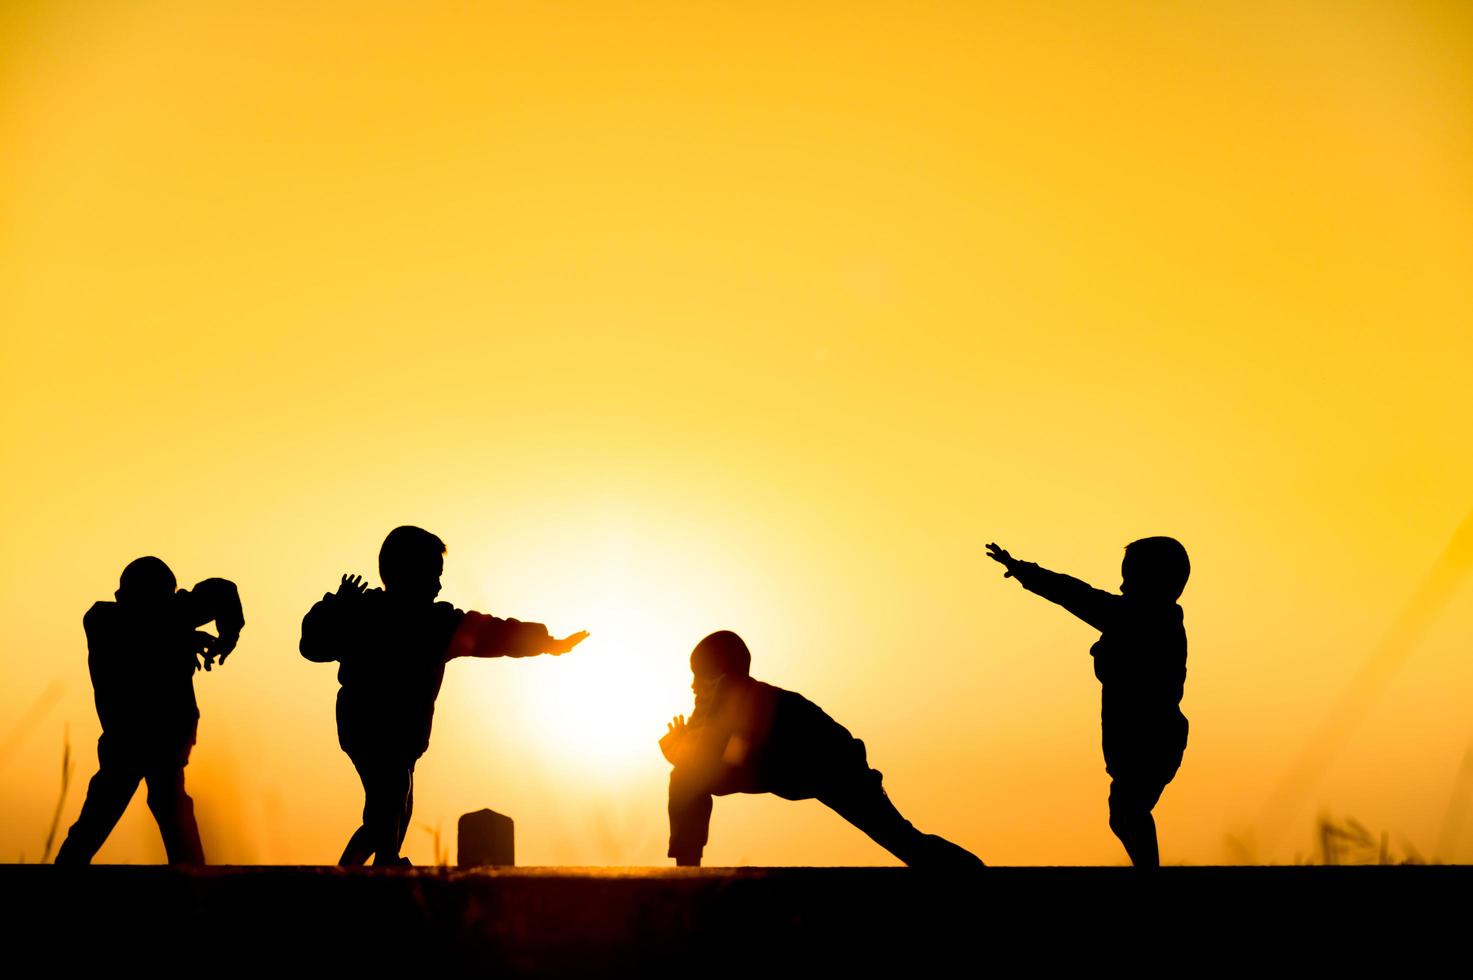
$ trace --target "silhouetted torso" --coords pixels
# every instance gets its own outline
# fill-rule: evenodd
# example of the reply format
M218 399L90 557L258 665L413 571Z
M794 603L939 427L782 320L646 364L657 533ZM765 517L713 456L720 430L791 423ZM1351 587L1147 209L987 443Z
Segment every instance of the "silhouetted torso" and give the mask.
M1187 722L1180 709L1186 674L1187 643L1181 606L1172 601L1118 595L1100 590L1068 575L1053 572L1032 563L1019 562L1011 570L1023 587L1060 605L1102 633L1091 649L1095 674L1102 684L1101 719L1106 763L1139 753L1179 752L1186 739Z
M1183 717L1179 707L1184 691L1187 649L1182 609L1178 604L1113 596L1117 607L1104 632L1091 648L1095 674L1102 684L1102 725L1106 733L1118 735L1133 725L1175 728Z
M98 714L104 733L114 740L149 750L168 751L194 743L199 715L192 679L197 667L195 630L213 619L224 634L237 635L243 622L234 585L223 579L207 579L190 591L182 590L155 605L97 601L83 617L88 644L88 662Z
M746 677L726 676L710 696L698 699L689 722L690 740L682 764L704 768L724 766L744 771L748 792L770 792L790 800L815 796L830 775L847 776L865 760L864 744L812 702L798 694Z
M416 757L426 750L430 736L435 702L441 686L451 640L466 614L449 603L402 600L381 589L372 589L359 596L328 595L309 612L303 623L302 650L310 659L339 661L337 713L340 744L350 755L381 749Z
M327 593L304 617L300 649L307 659L319 662L338 661L340 689L336 706L340 745L350 756L384 753L415 759L428 748L436 699L442 684L447 661L458 656L524 656L536 654L549 637L544 626L459 610L448 602L401 598L388 590L370 589L360 594Z

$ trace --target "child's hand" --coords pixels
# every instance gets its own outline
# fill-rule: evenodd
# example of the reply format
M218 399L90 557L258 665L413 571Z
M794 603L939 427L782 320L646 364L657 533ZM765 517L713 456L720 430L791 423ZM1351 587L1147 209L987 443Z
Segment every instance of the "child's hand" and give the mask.
M580 631L562 639L552 639L545 646L543 652L554 655L560 655L568 652L575 647L590 635L587 631Z
M659 741L659 746L663 755L673 766L680 763L682 752L682 743L687 730L685 716L679 715L674 717L667 727L667 733Z
M238 642L239 633L228 630L223 630L220 635L212 638L209 651L210 657L217 666L223 664L230 653L235 649ZM209 670L211 666L207 663L204 669Z
M1014 568L1018 561L1005 550L995 543L989 543L986 547L987 556L1005 567L1006 571L1004 577L1012 577Z
M355 574L344 574L336 594L342 596L362 595L367 589L367 582Z
M211 649L216 640L215 636L205 631L195 630L191 644L192 652L196 660L195 671L201 670L210 671L215 660Z

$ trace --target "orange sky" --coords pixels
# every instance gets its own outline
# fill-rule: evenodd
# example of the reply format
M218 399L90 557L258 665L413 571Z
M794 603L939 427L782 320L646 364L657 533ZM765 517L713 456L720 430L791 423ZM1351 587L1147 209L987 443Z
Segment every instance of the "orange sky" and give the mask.
M735 628L753 647L755 676L806 693L864 740L903 812L996 863L1123 863L1107 824L1089 629L1019 589L981 555L986 540L1112 589L1127 540L1171 533L1191 550L1187 761L1157 811L1166 862L1221 863L1228 834L1251 840L1260 861L1308 856L1315 813L1349 814L1427 856L1473 862L1473 826L1444 831L1458 767L1473 742L1473 599L1464 547L1420 606L1413 597L1472 506L1473 13L1462 3L929 3L123 4L18 1L0 7L0 495L8 515L0 584L0 859L38 858L56 801L64 725L77 762L62 828L77 815L97 736L80 619L134 556L158 554L188 583L217 574L240 583L248 626L227 668L196 680L204 720L189 777L212 860L331 862L357 821L360 787L333 734L334 671L296 654L300 615L347 570L373 575L377 544L393 525L419 523L447 540L445 599L594 636L568 658L452 664L416 786L417 820L451 840L457 814L487 805L517 818L520 863L664 864L664 762L654 744L670 715L690 709L688 650L711 629ZM818 804L735 796L718 801L707 864L891 863L888 856ZM1401 669L1374 683L1361 720L1270 833L1274 788L1410 602L1416 610ZM153 861L163 852L140 795L98 860ZM432 833L416 828L406 853L430 861Z

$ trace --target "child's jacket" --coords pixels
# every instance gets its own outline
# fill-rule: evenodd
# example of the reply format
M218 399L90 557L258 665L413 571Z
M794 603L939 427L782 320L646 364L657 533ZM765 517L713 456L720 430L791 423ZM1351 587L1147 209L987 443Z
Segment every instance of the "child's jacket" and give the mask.
M1102 633L1091 649L1095 674L1102 684L1102 733L1106 766L1129 765L1141 759L1180 753L1186 742L1187 722L1179 707L1184 691L1187 651L1182 608L1175 602L1127 597L1096 589L1084 582L1028 562L1017 562L1010 570L1024 588L1058 604Z
M698 700L682 738L662 738L662 749L676 767L691 767L740 792L769 792L790 800L813 798L832 785L845 783L868 769L864 744L814 703L796 693L745 677L726 677L709 697Z
M226 579L214 578L202 581L192 590L179 590L155 605L132 602L96 602L82 619L89 650L88 662L101 729L110 739L149 752L175 753L194 744L199 714L192 679L198 665L195 630L213 621L222 642L233 648L244 623L237 587Z
M442 683L446 662L455 657L529 656L539 653L550 638L545 625L463 611L444 601L407 600L378 588L359 594L327 593L304 617L299 650L306 659L317 662L339 661L337 715L340 746L351 756L395 757L407 761L418 758L428 748L435 702Z

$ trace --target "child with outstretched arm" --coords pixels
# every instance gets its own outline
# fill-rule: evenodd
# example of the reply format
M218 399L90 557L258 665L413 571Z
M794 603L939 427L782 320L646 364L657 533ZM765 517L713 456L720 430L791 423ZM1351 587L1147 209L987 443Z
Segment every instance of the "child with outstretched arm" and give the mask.
M870 767L865 744L804 696L756 680L750 675L751 653L737 634L722 629L703 638L690 655L695 705L689 724L682 715L674 718L659 745L672 767L668 801L670 833L668 854L680 866L699 866L708 837L714 795L771 793L788 800L818 799L910 867L962 871L983 867L972 853L939 836L923 833L901 815L883 788L881 773Z
M343 865L362 865L372 856L376 865L408 864L400 853L413 808L413 772L430 739L434 708L448 661L460 657L517 657L567 653L589 635L581 631L558 640L542 624L462 610L438 599L446 547L438 536L415 526L395 528L383 542L378 562L384 589L370 589L357 575L344 575L339 588L314 605L303 620L299 650L308 661L338 663L339 691L336 711L340 746L351 759L363 784L365 799L361 826L354 832L338 862Z
M1159 866L1159 850L1152 810L1179 768L1187 741L1188 723L1180 708L1186 673L1186 638L1181 607L1177 603L1191 571L1185 547L1171 537L1151 537L1135 541L1125 547L1120 595L1104 591L1076 579L1015 558L996 544L987 544L987 556L1000 563L1024 588L1059 605L1101 633L1091 650L1095 673L1102 686L1102 741L1107 773L1112 777L1109 799L1110 825L1136 867Z

